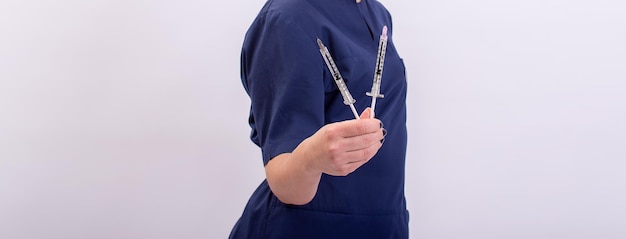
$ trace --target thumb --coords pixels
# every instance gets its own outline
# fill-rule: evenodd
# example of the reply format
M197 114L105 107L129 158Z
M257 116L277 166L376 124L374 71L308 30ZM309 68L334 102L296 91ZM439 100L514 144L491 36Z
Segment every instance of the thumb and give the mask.
M360 119L368 119L373 118L372 116L373 112L372 112L370 107L369 107L365 109L360 116Z

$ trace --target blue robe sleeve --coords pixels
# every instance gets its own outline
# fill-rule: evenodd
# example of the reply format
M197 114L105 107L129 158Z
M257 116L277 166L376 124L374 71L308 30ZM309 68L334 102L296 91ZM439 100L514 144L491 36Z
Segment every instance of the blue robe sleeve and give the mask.
M256 19L246 36L243 46L241 58L241 80L251 100L251 105L249 122L251 127L251 140L262 149L263 160L264 164L277 155L293 151L302 141L313 134L324 125L324 75L323 61L316 45L315 37L308 34L287 17L269 13Z

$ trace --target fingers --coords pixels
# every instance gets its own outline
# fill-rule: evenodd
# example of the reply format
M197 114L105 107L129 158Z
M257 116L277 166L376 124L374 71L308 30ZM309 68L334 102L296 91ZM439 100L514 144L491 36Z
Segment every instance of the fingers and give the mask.
M358 161L360 162L355 162L347 164L345 164L333 170L325 172L326 174L334 176L346 176L350 174L355 171L366 163L368 161Z
M358 150L344 153L339 157L333 159L333 164L331 168L324 173L335 176L345 176L353 172L360 167L366 163L377 153L381 146L381 144L375 144L360 150Z
M380 144L382 143L382 139L384 139L386 132L385 128L380 128L380 129L372 133L346 138L345 138L338 142L346 151L354 151L363 149L369 147L373 145Z
M349 120L332 124L325 126L325 133L331 138L345 138L357 136L365 134L373 133L379 130L382 126L381 121L377 119L363 118L363 116L367 116L367 112L361 116L362 118L358 120Z
M347 138L334 143L331 147L333 149L329 151L330 163L324 173L336 176L345 176L351 173L374 157L374 156L382 146L382 142L384 138L384 129L379 129L379 131L370 134Z
M327 174L337 176L345 176L351 173L374 157L382 145L386 132L380 119L371 118L371 109L367 108L360 116L359 120L349 120L330 124L325 126L316 133L310 140L312 147L307 147L314 156L320 160L315 167Z
M370 109L369 107L365 109L362 113L360 117L360 119L366 119L373 118L372 115L373 117L372 113L373 113L371 109L371 107Z

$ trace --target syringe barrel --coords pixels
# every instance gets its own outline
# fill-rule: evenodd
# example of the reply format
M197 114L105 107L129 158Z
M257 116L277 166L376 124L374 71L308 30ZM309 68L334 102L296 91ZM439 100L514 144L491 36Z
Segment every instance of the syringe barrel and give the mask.
M385 26L381 35L378 48L377 58L376 65L373 82L371 91L366 93L366 95L377 98L382 98L385 96L382 94L380 94L380 90L383 70L386 51L387 43L387 27Z
M318 38L317 42L320 48L320 52L323 57L326 64L343 98L343 103L346 105L353 105L356 101L352 96L349 91L343 79L328 50Z
M347 88L347 87L344 80L341 78L337 79L339 80L335 80L336 83L344 100L343 103L346 105L350 105L355 103L356 101L352 96Z

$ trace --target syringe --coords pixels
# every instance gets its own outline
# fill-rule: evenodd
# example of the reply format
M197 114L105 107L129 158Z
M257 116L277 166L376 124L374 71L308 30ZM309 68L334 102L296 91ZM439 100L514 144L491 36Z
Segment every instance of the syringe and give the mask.
M356 119L359 119L359 116L354 106L355 100L350 93L330 53L318 37L317 42L322 56L339 89L344 101L342 102L346 105L349 105Z
M372 97L371 110L372 113L370 115L373 119L374 115L374 112L376 104L376 98L384 98L384 95L380 93L380 89L385 56L387 44L387 26L384 26L380 38L378 50L377 59L374 77L371 92L368 92L365 94Z

